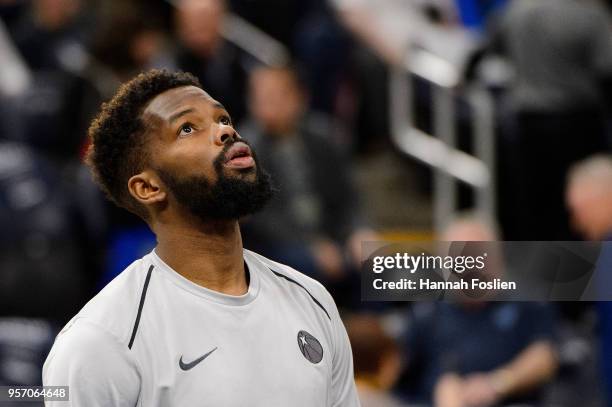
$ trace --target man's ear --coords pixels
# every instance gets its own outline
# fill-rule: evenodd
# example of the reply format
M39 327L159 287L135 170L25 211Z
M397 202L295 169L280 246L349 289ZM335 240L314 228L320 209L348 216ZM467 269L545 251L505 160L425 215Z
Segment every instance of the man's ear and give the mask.
M145 170L131 177L128 181L128 188L130 193L137 201L143 205L149 205L162 202L166 199L167 195L165 191L162 187L162 184L158 177L150 170Z

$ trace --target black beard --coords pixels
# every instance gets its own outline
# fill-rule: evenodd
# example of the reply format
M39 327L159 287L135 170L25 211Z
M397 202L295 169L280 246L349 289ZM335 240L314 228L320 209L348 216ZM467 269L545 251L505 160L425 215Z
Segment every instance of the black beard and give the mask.
M261 168L253 151L252 155L256 165L255 169L238 170L244 174L252 171L256 172L255 180L249 181L237 177L227 176L222 169L225 161L225 154L233 143L226 145L213 164L217 178L217 182L213 184L204 176L194 176L181 178L165 170L157 169L159 176L174 196L180 205L184 206L192 214L205 222L219 220L237 220L242 217L256 213L263 208L273 195L273 190L268 173Z

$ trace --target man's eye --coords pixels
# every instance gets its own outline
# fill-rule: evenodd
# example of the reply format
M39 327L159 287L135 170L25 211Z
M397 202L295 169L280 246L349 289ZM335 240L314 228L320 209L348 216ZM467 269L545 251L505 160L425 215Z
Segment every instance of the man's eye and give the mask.
M194 129L193 125L189 123L184 123L180 128L179 132L179 136L186 135L191 133L195 130Z
M224 125L231 125L231 120L230 118L226 116L222 116L220 119L220 123Z

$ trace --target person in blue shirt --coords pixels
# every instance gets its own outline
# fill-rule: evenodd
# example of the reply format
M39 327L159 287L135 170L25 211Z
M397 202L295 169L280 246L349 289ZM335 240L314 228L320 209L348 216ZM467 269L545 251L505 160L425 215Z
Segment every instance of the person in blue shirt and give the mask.
M491 302L458 297L452 302L419 303L411 309L407 339L407 369L411 378L407 396L413 402L431 404L441 407L488 406L511 403L528 403L537 402L543 385L553 377L558 365L554 342L554 327L555 317L552 307L546 304L525 302ZM471 217L465 217L454 221L442 236L442 241L496 241L496 232L482 221Z

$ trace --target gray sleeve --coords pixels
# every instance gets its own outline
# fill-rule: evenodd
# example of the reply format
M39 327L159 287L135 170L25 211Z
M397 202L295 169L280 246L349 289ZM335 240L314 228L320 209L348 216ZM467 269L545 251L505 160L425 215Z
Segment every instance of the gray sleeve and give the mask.
M332 299L331 316L334 345L334 352L332 360L332 377L331 406L336 407L359 407L360 405L355 385L352 352L348 336L346 330L335 305Z
M83 320L79 320L74 325L64 329L58 336L46 361L43 368L43 385L69 386L69 402L46 402L45 407L76 406L101 407L133 407L137 405L140 388L140 378L137 367L130 354L126 345L120 343L117 339L102 328Z

